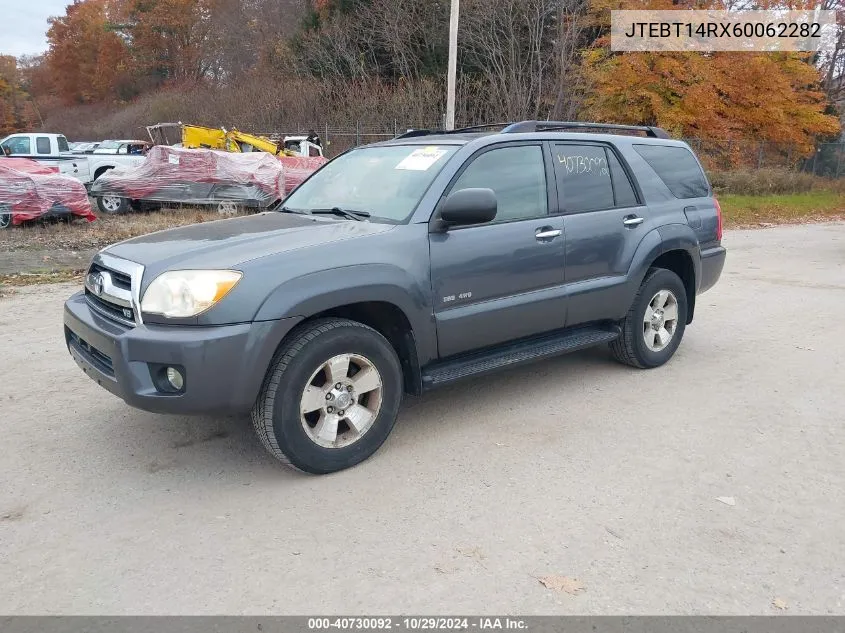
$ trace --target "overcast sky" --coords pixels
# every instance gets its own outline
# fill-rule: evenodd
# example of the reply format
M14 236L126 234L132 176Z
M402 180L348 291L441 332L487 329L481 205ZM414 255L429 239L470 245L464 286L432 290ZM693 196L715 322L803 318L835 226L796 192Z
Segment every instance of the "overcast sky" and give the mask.
M26 54L40 54L47 50L46 33L48 26L47 19L52 16L63 15L66 6L71 3L70 0L0 0L0 54L19 56Z

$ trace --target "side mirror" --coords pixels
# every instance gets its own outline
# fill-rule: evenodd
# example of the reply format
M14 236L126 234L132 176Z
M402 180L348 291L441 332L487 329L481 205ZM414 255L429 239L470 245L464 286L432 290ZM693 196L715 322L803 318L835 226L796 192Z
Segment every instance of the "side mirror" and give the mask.
M497 199L493 190L488 188L469 188L453 192L444 202L439 213L441 222L447 226L456 226L480 224L492 221L497 215Z

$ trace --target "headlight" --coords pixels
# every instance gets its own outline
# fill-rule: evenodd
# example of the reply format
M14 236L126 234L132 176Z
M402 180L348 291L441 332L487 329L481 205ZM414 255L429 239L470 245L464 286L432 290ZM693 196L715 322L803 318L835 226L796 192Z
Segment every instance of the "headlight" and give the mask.
M241 272L226 270L182 270L165 272L154 279L144 293L141 303L141 309L143 313L183 318L195 316L210 308L227 295L243 276Z

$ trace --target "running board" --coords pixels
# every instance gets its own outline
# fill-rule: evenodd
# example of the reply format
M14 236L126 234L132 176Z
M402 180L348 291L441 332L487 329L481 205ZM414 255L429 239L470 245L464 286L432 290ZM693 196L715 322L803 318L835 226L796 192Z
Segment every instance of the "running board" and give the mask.
M422 386L424 391L436 388L460 379L496 371L505 368L560 355L612 341L620 336L622 330L615 325L586 326L563 330L504 345L480 352L471 353L436 363L422 370Z

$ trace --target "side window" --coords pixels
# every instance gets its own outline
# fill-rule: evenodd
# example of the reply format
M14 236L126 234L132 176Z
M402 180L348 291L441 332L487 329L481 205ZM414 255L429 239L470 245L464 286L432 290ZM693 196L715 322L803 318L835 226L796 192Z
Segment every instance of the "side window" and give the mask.
M59 136L57 139L58 148L59 152L68 152L69 148L67 140L65 136Z
M630 207L637 206L639 202L629 178L615 153L608 149L607 151L608 161L612 178L616 204L617 207Z
M50 140L48 137L36 137L36 150L38 154L51 154Z
M562 191L563 207L569 213L585 212L612 208L615 207L613 189L605 150L602 146L592 145L559 144L553 147L556 175Z
M691 152L687 148L675 146L635 144L634 148L654 170L675 197L683 199L709 196L710 190L707 181L698 163Z
M8 149L9 155L18 155L31 154L31 146L29 137L23 136L21 137L14 137L8 140L4 143L4 147Z
M452 192L469 188L490 188L496 193L498 204L498 211L494 222L500 222L541 217L548 214L547 188L542 148L538 146L512 146L489 150L475 158L460 176L452 188Z
M126 145L120 145L116 153L119 154L127 154L128 152L128 146Z

